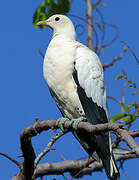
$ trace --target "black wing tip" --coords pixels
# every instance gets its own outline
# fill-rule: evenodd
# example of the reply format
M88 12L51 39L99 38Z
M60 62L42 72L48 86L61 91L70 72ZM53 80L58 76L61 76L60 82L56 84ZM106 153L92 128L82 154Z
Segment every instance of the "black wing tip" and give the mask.
M116 180L120 178L120 173L116 162L113 155L112 154L112 159L102 159L102 161L107 177L111 180ZM110 163L113 162L112 164Z
M119 172L114 174L112 175L114 176L109 177L111 176L108 176L110 180L116 180L120 178L120 173Z

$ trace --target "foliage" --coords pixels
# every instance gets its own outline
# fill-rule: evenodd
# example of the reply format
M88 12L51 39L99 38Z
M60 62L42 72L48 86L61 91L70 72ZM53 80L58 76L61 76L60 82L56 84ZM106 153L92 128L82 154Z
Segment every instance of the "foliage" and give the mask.
M127 80L128 84L129 82L129 87L133 87L136 91L131 94L139 94L139 91L136 86L136 83L135 83L130 79L126 76L122 74L121 74L117 76L116 79L117 80L122 79L122 78L126 80Z
M33 21L34 27L42 28L46 27L42 25L40 26L35 25L38 24L36 23L42 20L48 19L51 16L55 14L65 14L69 12L70 8L70 1L68 0L44 0L46 1L42 2L36 10L33 17Z
M120 122L122 123L126 123L124 124L127 125L131 126L134 121L138 118L139 118L139 104L136 102L132 103L130 105L126 106L124 104L120 104L122 107L126 112L127 113L119 113L111 117L111 121L112 123L116 121L121 120ZM131 107L133 107L133 114L132 112Z
M132 102L134 103L131 103L127 106L126 106L122 103L120 103L120 106L128 113L119 113L111 117L111 122L116 122L114 121L122 120L119 122L124 123L126 124L124 125L127 125L131 126L134 121L138 118L139 118L139 104L136 102ZM129 83L129 87L133 87L136 91L133 93L131 94L139 94L139 90L137 88L135 83L125 75L123 74L121 74L117 76L116 79L117 80L122 79L122 78L126 80Z

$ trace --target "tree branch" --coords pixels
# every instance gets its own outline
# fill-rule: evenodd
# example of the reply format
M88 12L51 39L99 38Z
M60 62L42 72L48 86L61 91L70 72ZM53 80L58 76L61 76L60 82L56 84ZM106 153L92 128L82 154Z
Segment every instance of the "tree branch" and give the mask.
M111 99L119 104L121 104L121 101L112 96L107 96L107 98Z
M20 168L21 168L22 164L14 159L8 155L4 153L0 152L0 156L1 155L7 158L14 163Z
M134 130L136 131L130 131L128 132L130 135L131 136L135 138L135 137L139 137L139 130Z
M127 84L127 80L125 79L124 78L123 86L123 90L121 103L124 104L125 104L125 96ZM123 76L127 76L126 72L123 70ZM121 105L121 112L124 112L124 109Z
M86 160L66 160L62 162L53 163L49 163L47 162L37 166L36 170L35 168L34 176L35 178L40 177L46 175L52 175L56 174L56 175L68 172L70 172L71 175L73 175L73 172L81 172L77 174L79 175L75 177L77 178L81 177L87 174L92 174L92 172L98 171L102 171L103 167L102 162L96 162L96 161L89 165L89 167L86 167L87 162L88 164L88 159ZM130 153L125 154L123 153L119 154L115 154L115 157L116 161L125 160L130 159L137 158L136 154L133 154L132 152ZM84 168L85 167L87 168Z
M137 63L139 64L139 61L137 57L131 48L126 42L122 41L120 42L124 44L128 47L128 48L134 57Z
M103 48L105 48L109 46L115 42L118 38L120 34L119 28L115 25L114 24L110 24L105 22L105 25L109 26L116 30L116 34L113 39L109 42L102 45Z
M34 150L31 143L31 138L44 131L46 131L50 129L57 129L58 127L56 123L56 120L44 120L39 122L35 122L30 126L26 128L22 131L20 136L21 146L21 151L22 149L24 159L23 160L23 167L18 175L13 178L12 180L31 180L32 176L34 177L38 176L42 176L42 170L44 173L43 175L48 174L48 173L47 169L49 169L49 174L57 173L55 174L63 173L62 169L60 168L62 163L58 164L47 163L40 165L38 165L34 172L34 167L35 155ZM109 123L94 125L91 124L87 122L80 122L78 125L78 130L86 131L87 132L93 135L103 131L113 131L117 132L121 139L126 142L129 147L131 148L135 155L134 156L132 155L131 157L139 157L139 147L136 143L132 137L132 135L135 137L139 136L139 130L138 132L132 131L131 132L127 130L122 128L123 125L119 124ZM86 167L84 163L88 163L88 161L75 161L76 162L75 166L72 167L72 170L69 170L69 163L67 167L64 164L63 168L68 169L72 174L76 175L80 174L79 171L81 171L82 167ZM64 128L70 131L74 131L74 127L72 127L72 123L67 119L64 124ZM102 165L98 164L97 168L98 167L97 171L101 167L102 170ZM60 170L58 172L53 169L55 169L54 167L58 167L56 168ZM74 161L70 161L69 162L74 164ZM47 168L46 168L41 168L46 166L47 164ZM77 167L78 167L78 171L75 171ZM94 172L97 169L93 169ZM64 170L65 173L68 170ZM93 163L97 163L99 162L95 162ZM65 163L65 162L66 161L62 162ZM55 166L53 167L54 164Z
M128 146L135 152L138 157L139 157L139 147L132 137L130 135L126 129L119 129L121 128L117 129L117 132L120 136L123 141L125 141Z
M97 8L95 7L99 6L102 1L103 0L98 0L92 7L93 8Z
M103 70L106 70L106 68L110 68L109 67L114 65L114 64L120 60L122 60L123 57L125 52L123 51L120 55L116 56L110 63L104 63L103 66Z
M92 10L91 1L90 0L86 0L87 8L86 14L87 18L88 28L88 47L93 50L94 48L93 49L92 37L93 27L89 25L92 24Z
M52 150L52 146L56 141L57 140L65 134L67 133L65 132L60 132L60 133L53 137L46 147L43 151L44 152L41 152L35 160L35 164L34 162L36 168L37 165L44 155L47 155L45 154Z
M101 25L102 23L101 27L102 25L102 32L101 30L102 33L100 41L100 45L99 46L103 48L103 44L105 35L105 25L104 18L101 12L98 8L95 8L95 10L99 16L101 20ZM97 42L96 45L95 49L98 50L97 54L99 55L101 51L100 48L98 48Z

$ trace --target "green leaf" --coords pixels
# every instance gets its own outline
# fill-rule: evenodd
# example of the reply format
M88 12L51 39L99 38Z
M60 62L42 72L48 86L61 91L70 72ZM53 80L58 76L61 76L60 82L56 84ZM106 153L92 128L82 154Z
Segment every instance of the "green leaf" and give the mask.
M123 113L119 113L111 117L110 123L111 122L112 123L121 119L122 119L122 118L127 116L127 114Z
M46 6L48 6L48 2L46 1L45 1L41 4L40 5L37 9L35 13L34 12L33 21L34 27L44 28L45 26L40 25L42 26L36 26L37 22L39 22L39 21L47 19L47 16L45 12L46 10Z
M130 114L128 115L127 116L123 118L121 122L127 123L126 124L126 125L134 123L132 122L134 121L139 117L133 114Z
M136 102L134 103L135 109L138 109L139 108L139 104Z
M33 18L33 23L34 27L43 28L45 28L45 26L38 26L36 25L39 21L48 19L49 17L55 14L65 14L69 12L70 8L70 1L68 0L46 0L42 3L41 3L35 12Z
M125 106L125 105L121 103L120 105L121 105L123 109L129 113L131 109L131 106L133 105Z

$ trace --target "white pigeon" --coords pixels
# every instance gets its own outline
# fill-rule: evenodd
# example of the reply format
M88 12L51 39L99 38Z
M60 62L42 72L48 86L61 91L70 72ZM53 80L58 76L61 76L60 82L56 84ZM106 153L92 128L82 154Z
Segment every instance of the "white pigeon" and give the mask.
M76 40L76 36L75 29L70 19L63 15L56 14L52 16L48 19L44 21L40 21L37 25L44 25L48 26L53 29L53 35L50 43L47 49L44 61L43 69L44 77L47 83L50 90L51 94L55 100L57 105L63 116L71 120L77 118L84 116L88 122L94 125L108 122L108 113L106 103L106 91L104 81L103 67L97 55L91 50L87 47L77 41ZM110 132L103 132L98 135L92 135L82 132L77 129L76 132L73 132L74 135L90 156L93 156L93 152L97 152L97 154L102 161L107 175L109 179L114 180L120 177L119 172L112 152Z

